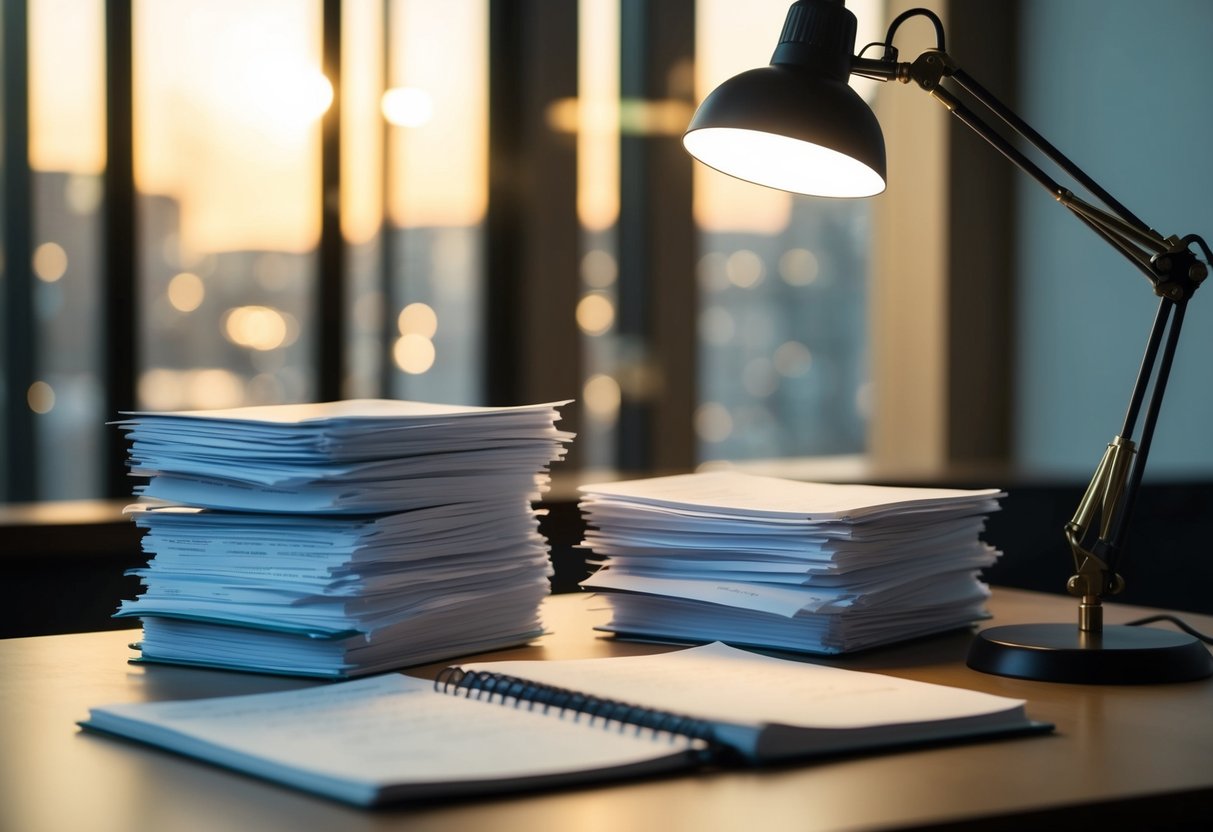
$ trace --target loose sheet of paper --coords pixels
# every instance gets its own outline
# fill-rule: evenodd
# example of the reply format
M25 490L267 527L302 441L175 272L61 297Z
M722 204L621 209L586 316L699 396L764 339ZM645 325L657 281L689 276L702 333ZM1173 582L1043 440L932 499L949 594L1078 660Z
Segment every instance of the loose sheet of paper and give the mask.
M748 516L762 518L788 517L814 520L851 519L942 504L954 504L961 498L978 503L987 502L1001 493L996 489L966 490L810 483L721 471L582 486L581 491L598 500L618 499L658 506L728 512L723 516Z

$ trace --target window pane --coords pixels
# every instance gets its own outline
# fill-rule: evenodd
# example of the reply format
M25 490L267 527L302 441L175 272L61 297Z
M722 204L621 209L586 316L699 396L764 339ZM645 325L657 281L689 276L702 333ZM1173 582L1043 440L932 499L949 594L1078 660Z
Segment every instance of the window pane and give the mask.
M391 4L388 67L389 88L382 98L383 117L388 121L386 182L389 221L387 302L391 363L390 394L420 400L473 403L481 400L481 318L483 225L487 206L488 79L487 74L487 0L396 0Z
M699 287L701 308L699 329L700 399L695 425L701 460L733 460L863 452L865 443L867 409L866 316L870 200L829 200L800 197L742 182L695 165L695 218L700 231ZM696 81L698 100L731 75L766 63L778 39L788 4L783 0L739 4L726 0L697 0ZM880 24L880 3L851 3L860 23L860 43L878 39L865 36L864 26Z
M555 128L577 132L577 209L582 230L581 297L577 309L578 326L583 335L583 381L580 399L584 421L576 442L583 466L593 468L611 467L615 461L616 428L621 404L620 374L629 359L616 331L618 260L616 232L620 205L620 0L579 0L578 101L562 102L551 113Z
M319 175L320 119L332 100L332 89L320 70L321 4L287 0L139 0L134 5L135 178L138 189L142 342L138 393L142 407L161 409L216 407L308 400L314 391L312 302L320 224Z
M102 194L101 174L105 164L104 129L104 29L102 0L36 0L29 5L29 52L30 88L29 160L32 170L32 258L36 380L27 391L9 391L25 397L36 415L38 498L47 499L94 497L100 487L104 395L101 387L100 272L99 210Z

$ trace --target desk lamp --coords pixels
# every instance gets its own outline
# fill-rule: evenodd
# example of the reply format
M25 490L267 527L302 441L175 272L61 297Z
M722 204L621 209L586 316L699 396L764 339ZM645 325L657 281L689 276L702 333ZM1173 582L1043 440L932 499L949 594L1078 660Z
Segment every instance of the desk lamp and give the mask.
M770 66L747 71L722 83L700 104L682 140L693 157L724 173L768 187L817 196L865 198L885 189L885 153L882 133L873 111L847 84L849 74L918 85L1019 168L1031 176L1061 204L1142 272L1160 300L1121 433L1111 441L1064 535L1074 556L1074 571L1066 590L1079 599L1077 625L1056 623L992 627L976 634L968 658L969 667L1004 676L1077 683L1135 683L1183 681L1213 676L1213 658L1199 640L1185 634L1131 626L1104 626L1101 600L1122 591L1124 583L1116 570L1189 298L1205 278L1213 255L1204 240L1195 235L1165 237L1147 226L957 65L945 50L943 26L937 15L926 9L911 9L892 20L878 59L853 54L857 20L841 0L799 0L791 6ZM899 26L912 17L926 17L934 26L938 45L910 63L899 62L893 42ZM1015 137L1031 145L1094 199L1088 202L1060 184L941 82L945 80Z

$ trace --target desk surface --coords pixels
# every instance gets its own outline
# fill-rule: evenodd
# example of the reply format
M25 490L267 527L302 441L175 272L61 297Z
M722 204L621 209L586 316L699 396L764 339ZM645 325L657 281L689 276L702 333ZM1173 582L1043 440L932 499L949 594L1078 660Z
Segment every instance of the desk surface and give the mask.
M1025 698L1032 717L1056 723L1056 734L767 769L696 773L650 780L494 799L375 811L356 810L145 747L79 732L74 723L92 706L127 701L189 698L302 687L306 681L184 668L128 665L130 633L118 632L0 640L0 829L45 832L73 829L122 832L228 829L291 830L485 829L501 832L545 830L740 829L758 822L766 829L878 829L970 822L983 829L1019 827L1030 820L1081 820L1084 828L1103 816L1120 827L1133 818L1184 821L1213 817L1213 680L1168 686L1086 687L1005 679L971 671L962 664L969 636L957 633L840 660L839 665ZM607 616L594 597L572 595L548 598L544 613L551 632L530 647L492 654L487 658L577 658L658 652L663 647L615 642L591 630ZM991 602L997 623L1072 619L1074 604L1065 598L1000 589ZM1141 610L1108 606L1108 622L1127 621ZM1213 631L1213 617L1184 614L1192 624ZM413 672L430 676L435 666Z

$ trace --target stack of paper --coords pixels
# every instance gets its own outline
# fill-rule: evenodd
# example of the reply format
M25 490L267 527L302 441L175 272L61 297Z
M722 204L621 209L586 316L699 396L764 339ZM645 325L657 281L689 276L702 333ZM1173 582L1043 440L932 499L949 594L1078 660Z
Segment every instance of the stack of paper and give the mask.
M998 509L999 491L907 488L807 483L728 472L714 472L584 486L581 507L589 527L584 543L604 565L581 586L605 593L614 615L604 629L623 635L685 641L719 641L816 653L846 652L965 626L983 617L988 590L977 574L1000 554L979 540L987 513Z
M549 590L550 562L531 502L546 485L548 465L561 457L572 435L555 429L560 402L512 408L473 408L380 399L171 413L133 413L117 424L129 435L131 473L151 479L135 491L142 499L128 510L145 533L142 547L152 556L146 568L134 570L145 586L139 598L122 603L117 616L143 619L142 660L326 677L353 676L526 642L542 631L537 608Z

